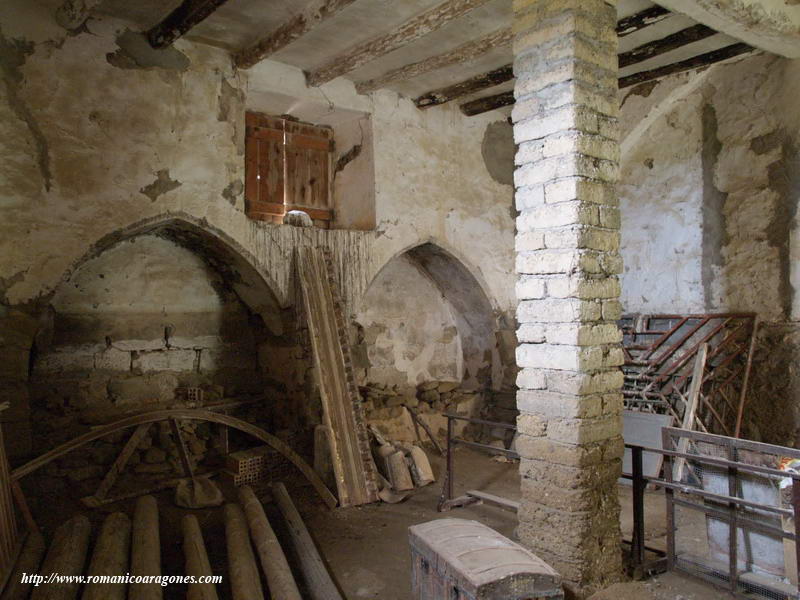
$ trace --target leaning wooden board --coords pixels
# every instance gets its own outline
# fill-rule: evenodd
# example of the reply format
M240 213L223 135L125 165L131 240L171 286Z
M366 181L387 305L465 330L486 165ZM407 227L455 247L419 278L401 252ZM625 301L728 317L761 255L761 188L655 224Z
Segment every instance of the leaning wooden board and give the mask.
M661 431L663 427L671 427L673 423L673 416L631 411L623 411L623 437L625 443L647 447L663 449ZM642 455L644 477L658 477L663 463L663 455L658 453L644 451ZM632 465L631 450L626 448L623 457L623 472L632 474ZM621 478L619 483L630 484L632 480Z
M354 379L346 328L330 259L321 249L299 248L297 258L298 268L323 407L325 424L330 430L331 455L335 474L340 506L359 505L378 501L377 473L371 454L359 393Z

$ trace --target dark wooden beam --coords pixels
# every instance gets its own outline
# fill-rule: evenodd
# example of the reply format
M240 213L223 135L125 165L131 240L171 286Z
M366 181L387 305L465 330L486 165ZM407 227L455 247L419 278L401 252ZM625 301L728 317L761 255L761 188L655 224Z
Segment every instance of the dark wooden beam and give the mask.
M664 20L669 17L672 13L668 10L659 6L654 6L643 11L622 19L618 22L616 30L619 38L621 38L631 34Z
M466 43L448 52L425 59L390 71L373 79L356 83L356 88L359 93L366 93L384 87L389 83L409 79L430 71L453 65L471 61L497 47L510 44L513 38L513 34L511 28L506 28L495 31L481 38Z
M473 9L487 3L490 0L446 0L446 1L419 15L405 22L392 32L355 45L343 54L334 58L320 68L308 74L307 81L309 85L317 86L352 71L365 64L439 29L443 26Z
M661 78L669 75L706 67L721 61L754 51L753 47L743 43L737 43L729 46L693 57L689 59L654 69L633 74L619 79L619 88L623 89L638 84ZM472 116L514 104L514 95L512 91L478 99L464 104L459 107L466 116Z
M514 104L515 100L513 90L495 95L477 99L466 103L460 106L462 113L468 116L474 116L486 112Z
M416 105L420 108L427 108L445 103L467 95L475 93L513 79L513 64L507 64L495 70L478 75L453 85L428 92L415 100ZM623 37L666 19L671 13L667 10L657 5L646 10L618 21L616 30L619 37ZM620 60L632 60L649 53L649 58L670 50L667 45L673 42L670 38L661 39L664 49L659 52L658 41L633 50L620 56ZM704 38L698 28L705 27L699 24L696 28L691 28L674 35L685 34L686 44ZM709 30L709 35L713 35L713 30ZM689 39L692 35L697 36L693 39ZM626 66L620 63L620 67Z
M639 63L654 57L676 49L689 44L702 40L717 34L716 31L702 24L700 24L684 29L666 37L650 42L619 55L619 69Z
M453 85L438 89L427 93L415 99L415 103L418 108L427 108L445 103L458 98L507 82L514 78L513 65L509 64L489 72L480 74Z
M167 47L213 13L217 9L229 0L183 0L180 5L171 12L167 17L147 31L146 36L152 48L161 49Z
M738 43L693 57L689 59L661 67L637 73L619 79L619 88L621 89L670 75L708 66L721 61L754 51L754 48L744 43Z
M292 17L265 37L253 45L238 52L234 58L235 65L239 68L248 69L299 38L355 1L356 0L315 0L300 13Z

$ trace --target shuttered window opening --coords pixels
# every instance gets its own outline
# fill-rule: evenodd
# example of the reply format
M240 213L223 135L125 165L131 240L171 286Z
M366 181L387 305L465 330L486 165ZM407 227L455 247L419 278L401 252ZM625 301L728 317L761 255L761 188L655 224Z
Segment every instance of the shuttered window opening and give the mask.
M291 210L300 210L309 214L316 226L328 228L333 216L331 185L333 142L332 129L249 112L246 114L245 189L245 211L249 218L281 224L286 213Z

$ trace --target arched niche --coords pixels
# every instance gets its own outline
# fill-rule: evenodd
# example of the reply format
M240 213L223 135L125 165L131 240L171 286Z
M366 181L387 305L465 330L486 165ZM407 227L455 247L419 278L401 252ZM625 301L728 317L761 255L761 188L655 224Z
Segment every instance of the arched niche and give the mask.
M280 356L294 353L283 335L283 313L272 287L250 257L227 236L199 221L170 216L133 225L102 238L65 276L54 292L32 353L30 383L33 438L40 450L88 425L105 422L117 413L169 405L176 400L176 388L199 387L204 390L205 402L263 398L272 389L288 390L287 380L292 378ZM276 394L270 394L273 407L282 404Z
M416 385L425 381L454 381L474 389L491 387L497 361L494 312L491 302L477 279L463 262L434 242L426 242L402 251L385 264L371 282L362 298L356 317L361 328L362 364L366 369L366 381L399 386Z

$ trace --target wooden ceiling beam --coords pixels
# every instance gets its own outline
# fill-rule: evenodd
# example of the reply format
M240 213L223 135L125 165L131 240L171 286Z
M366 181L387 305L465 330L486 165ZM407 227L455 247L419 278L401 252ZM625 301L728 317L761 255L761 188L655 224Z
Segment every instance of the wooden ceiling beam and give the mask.
M290 18L284 23L258 42L238 52L234 57L235 65L239 68L248 69L309 32L324 21L332 17L341 10L354 2L356 0L314 0L300 13Z
M458 83L442 88L428 92L414 100L417 107L422 109L446 103L452 100L510 81L514 78L513 65L509 64L489 72L480 74Z
M492 71L474 76L456 84L428 92L414 99L418 108L427 108L445 103L495 86L513 79L513 64L508 64ZM684 30L674 36L683 34L683 38L669 39L673 36L642 46L620 56L620 69L624 66L621 61L643 60L670 50L681 45L707 37L715 32L707 28L711 33L705 36L704 26L698 25L697 27ZM623 37L666 19L671 13L666 9L656 6L620 20L616 28L618 36ZM671 49L668 45L676 43Z
M307 81L309 85L319 86L335 78L350 72L365 64L374 60L439 29L451 21L488 2L490 0L447 0L442 3L404 23L391 33L373 38L365 42L357 44L339 56L334 58L324 65L308 74Z
M162 49L167 47L209 16L229 0L183 0L179 6L160 22L146 32L146 36L151 46L156 49Z
M642 45L629 51L619 55L619 68L621 69L631 65L636 64L684 46L707 38L717 34L716 30L701 24L687 28L665 37Z
M481 38L466 43L448 52L425 59L390 71L376 78L356 83L356 88L359 93L366 93L383 87L392 82L406 80L437 69L473 60L497 47L510 44L514 38L511 28L504 28L493 32Z
M623 89L641 83L654 80L669 75L709 66L721 61L754 51L754 48L744 43L737 43L713 51L698 55L682 61L661 67L637 73L619 79L619 88Z
M737 43L716 50L693 57L689 59L654 69L640 72L619 79L619 88L623 89L638 84L643 83L671 75L705 67L756 50L746 43ZM482 98L465 103L460 106L461 111L468 116L472 116L507 106L513 105L515 100L513 92L506 92Z
M618 37L622 38L669 18L672 14L670 11L660 6L654 6L645 10L622 19L618 22L616 30Z

